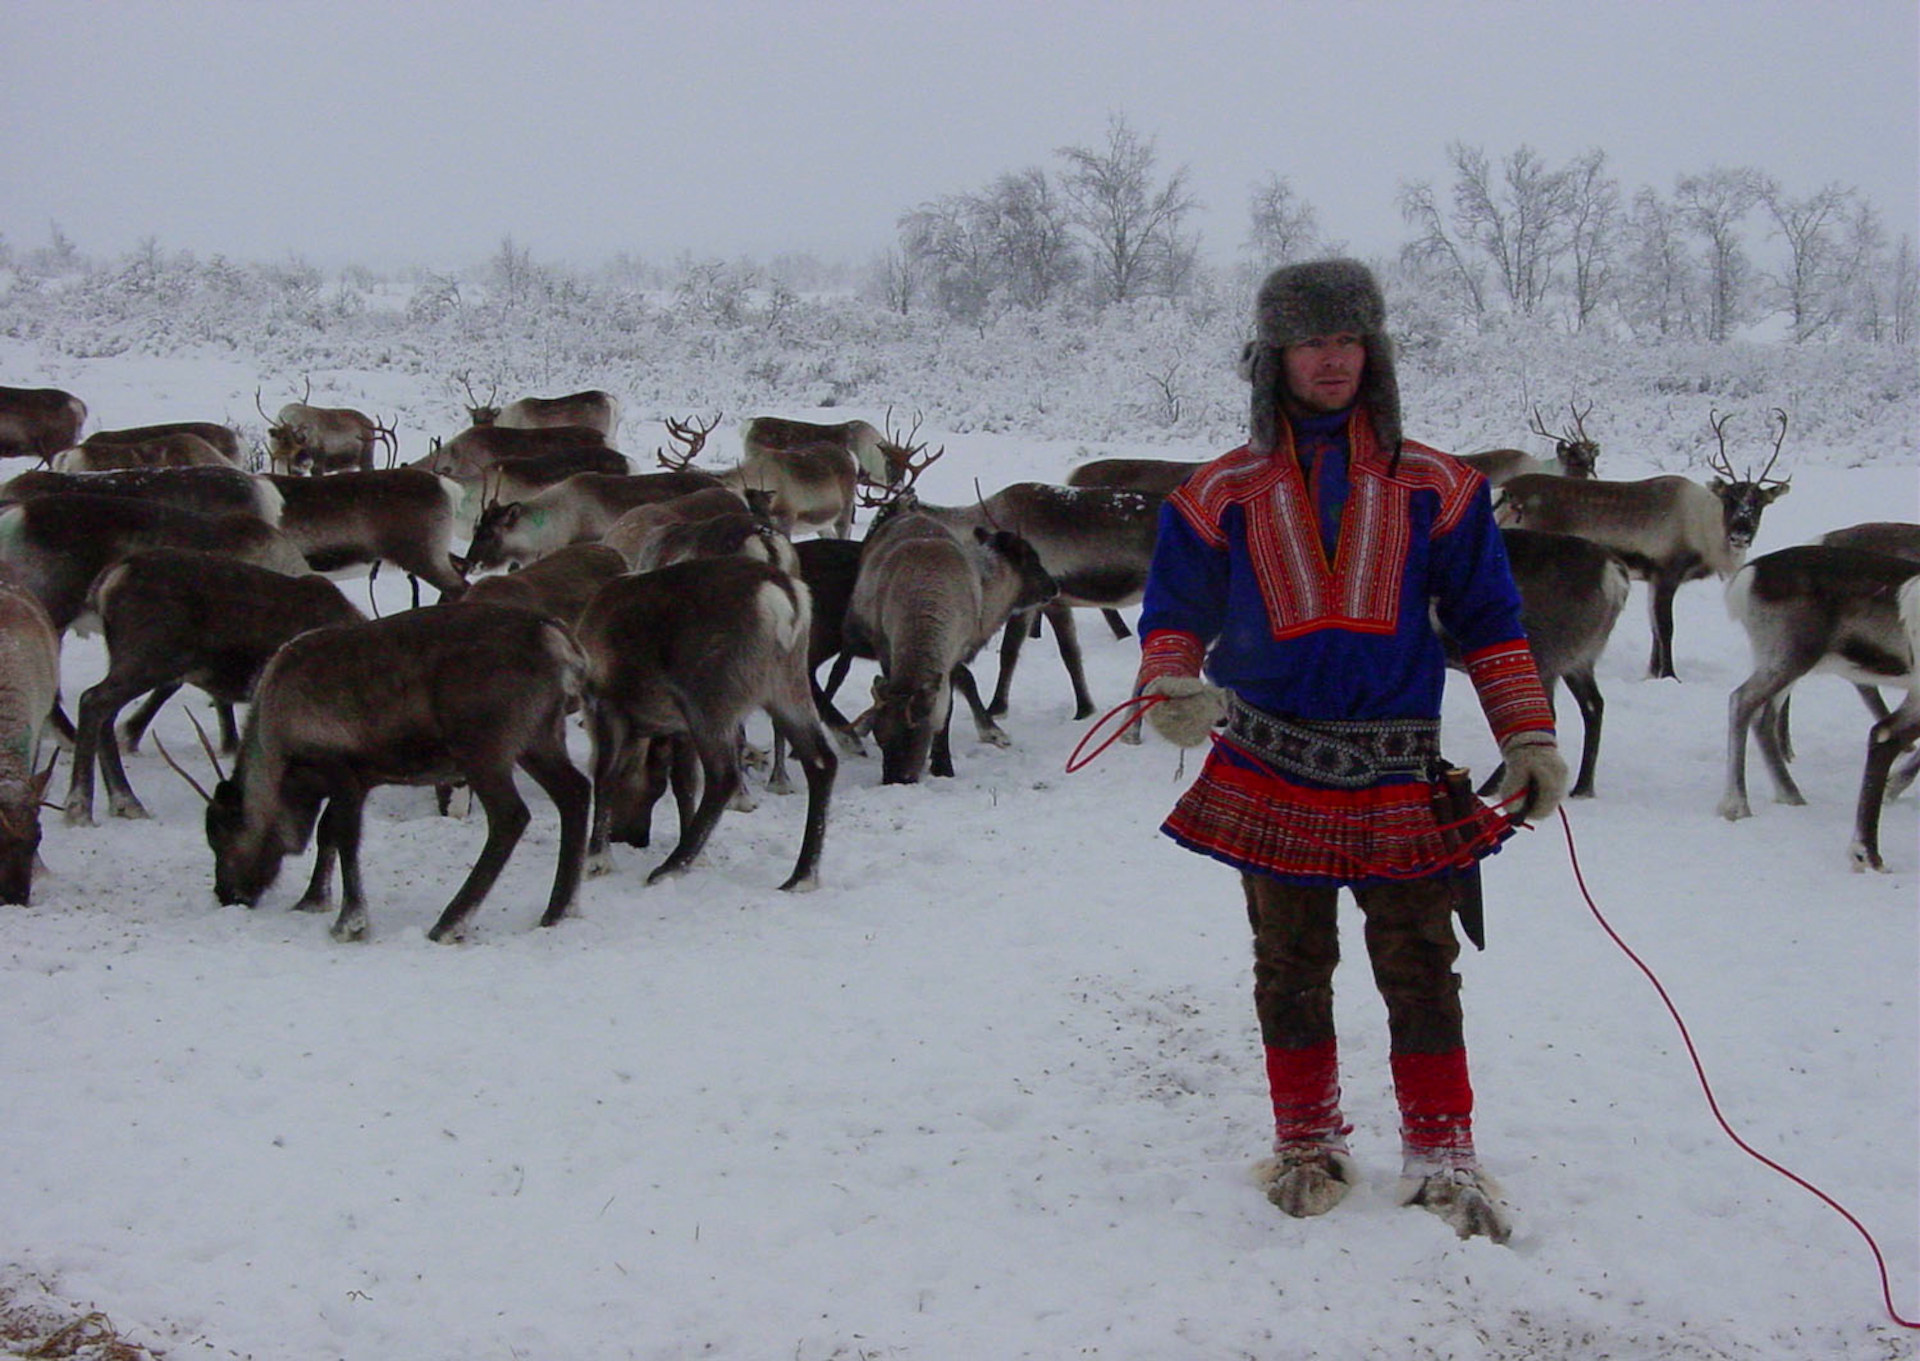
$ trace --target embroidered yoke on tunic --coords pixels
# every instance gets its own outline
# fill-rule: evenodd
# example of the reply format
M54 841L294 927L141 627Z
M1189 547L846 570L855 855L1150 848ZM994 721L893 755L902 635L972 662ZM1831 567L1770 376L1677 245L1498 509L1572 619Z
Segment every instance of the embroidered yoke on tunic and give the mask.
M1458 642L1495 739L1554 725L1519 620L1520 605L1483 476L1444 453L1407 441L1396 455L1377 446L1366 411L1302 421L1301 440L1320 458L1344 434L1346 485L1329 562L1313 478L1303 472L1288 424L1270 457L1240 447L1205 466L1167 500L1140 620L1143 654L1139 685L1166 674L1206 675L1247 703L1283 719L1314 721L1438 720L1446 660L1428 605ZM1362 789L1337 789L1276 770L1223 736L1162 829L1185 846L1247 870L1300 881L1345 883L1426 873L1448 864L1450 844L1432 811L1425 779L1401 773ZM1494 842L1497 820L1489 813L1478 830Z

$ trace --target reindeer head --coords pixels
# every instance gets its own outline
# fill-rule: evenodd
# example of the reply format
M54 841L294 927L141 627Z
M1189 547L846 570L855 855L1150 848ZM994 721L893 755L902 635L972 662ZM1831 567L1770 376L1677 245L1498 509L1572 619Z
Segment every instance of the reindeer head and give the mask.
M1589 478L1594 476L1600 445L1584 431L1584 416L1591 413L1592 403L1583 411L1570 401L1569 408L1574 423L1557 434L1548 430L1538 407L1533 412L1532 431L1554 444L1556 457L1564 476L1577 478Z
M16 779L0 782L0 904L26 905L29 901L38 847L41 841L40 807L57 758L57 752L44 771L30 779Z
M1765 508L1789 490L1790 478L1771 479L1769 475L1779 456L1788 426L1788 414L1777 407L1772 413L1779 426L1772 454L1758 474L1742 477L1734 472L1725 448L1724 427L1730 417L1722 417L1716 410L1710 413L1710 423L1717 437L1719 449L1708 465L1716 475L1708 487L1721 502L1728 543L1737 554L1744 554L1756 537Z
M491 384L488 398L483 401L474 395L467 371L454 375L461 383L467 398L467 406L470 424L474 426L490 426L496 422L501 413L501 407L496 403L498 387L497 381Z
M308 446L308 432L305 426L292 421L277 420L264 412L261 399L261 389L256 386L256 406L267 426L268 453L272 466L295 475L308 475L313 469L313 455Z
M913 440L922 422L921 413L917 412L913 425L904 436L897 434L892 422L891 405L884 420L885 432L879 444L879 452L884 462L884 486L894 486L904 478L910 483L924 467L944 453L944 446L933 455L925 455L926 442L915 444ZM871 482L871 471L862 464L862 476Z

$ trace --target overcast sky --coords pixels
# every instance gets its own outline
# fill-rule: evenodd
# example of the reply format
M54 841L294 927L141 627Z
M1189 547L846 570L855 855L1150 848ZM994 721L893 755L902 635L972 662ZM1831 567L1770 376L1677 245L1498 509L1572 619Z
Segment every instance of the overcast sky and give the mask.
M1164 169L1189 165L1208 254L1228 259L1244 238L1250 185L1276 171L1318 210L1324 230L1364 253L1390 249L1405 237L1395 192L1409 178L1448 184L1447 142L1479 144L1495 159L1526 143L1555 165L1598 146L1628 193L1716 166L1754 165L1799 194L1833 181L1859 188L1896 236L1920 224L1920 5L1913 0L1547 0L1530 3L1394 0L861 3L413 3L141 3L7 0L7 75L0 83L0 233L17 248L44 245L55 222L88 254L117 254L150 235L167 248L261 260L297 253L318 263L465 265L487 257L509 233L538 259L593 263L624 251L644 259L805 251L858 262L891 244L901 211L1031 165L1057 170L1060 145L1099 143L1114 112L1156 140Z

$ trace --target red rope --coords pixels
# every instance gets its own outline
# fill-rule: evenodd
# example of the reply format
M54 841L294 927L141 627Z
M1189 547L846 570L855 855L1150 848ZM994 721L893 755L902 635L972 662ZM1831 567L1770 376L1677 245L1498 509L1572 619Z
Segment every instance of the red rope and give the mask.
M1604 931L1649 981L1678 1028L1712 1114L1724 1133L1741 1151L1818 1198L1850 1224L1864 1238L1877 1266L1885 1308L1893 1322L1906 1329L1920 1329L1920 1322L1903 1317L1894 1305L1887 1262L1875 1238L1852 1212L1811 1182L1751 1147L1732 1127L1722 1113L1686 1023L1661 982L1645 962L1626 943L1601 912L1587 888L1565 809L1559 811L1574 877L1587 906Z

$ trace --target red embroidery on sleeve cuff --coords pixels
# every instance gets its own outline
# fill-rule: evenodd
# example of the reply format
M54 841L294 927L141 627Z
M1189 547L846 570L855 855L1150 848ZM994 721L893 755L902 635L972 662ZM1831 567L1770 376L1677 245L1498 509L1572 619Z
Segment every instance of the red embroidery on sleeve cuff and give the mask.
M1516 733L1535 730L1553 731L1555 722L1530 651L1524 640L1514 640L1477 650L1464 658L1467 673L1474 686L1496 742L1503 742Z
M1151 681L1167 675L1199 676L1204 658L1204 646L1197 636L1174 630L1156 630L1143 639L1141 664L1134 687L1136 694Z

